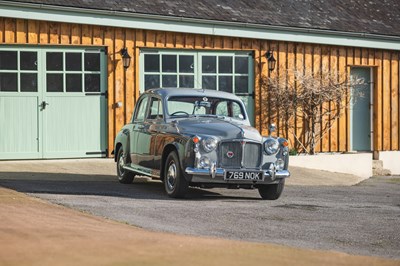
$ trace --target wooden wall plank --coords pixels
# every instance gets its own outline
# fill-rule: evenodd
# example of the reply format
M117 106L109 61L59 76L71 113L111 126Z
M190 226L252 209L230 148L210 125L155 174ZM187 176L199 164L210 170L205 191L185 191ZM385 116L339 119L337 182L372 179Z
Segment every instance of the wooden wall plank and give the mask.
M382 68L383 64L382 60L383 56L382 52L375 51L375 64L377 65L375 81L376 86L374 92L374 113L373 117L374 123L374 149L379 151L383 148L382 144L383 144L382 138L383 120L383 104L382 100L383 94L382 95L383 89L382 79L383 77Z
M214 48L213 39L213 37L209 35L205 35L204 38L204 44L203 48L207 49L211 49Z
M7 18L4 20L5 32L4 37L5 43L15 43L16 41L16 20L14 19Z
M125 29L117 28L115 30L115 65L114 63L115 71L115 85L114 89L115 99L113 103L122 102L123 106L122 108L115 108L115 134L123 127L125 119L124 106L126 105L125 100L125 82L124 78L125 72L122 61L122 57L120 53L121 49L124 48L125 36Z
M135 39L135 59L131 61L135 62L134 63L134 68L135 74L134 72L135 82L134 80L135 88L135 104L136 104L138 97L139 99L140 89L140 69L139 65L140 53L140 48L144 46L145 42L145 33L141 30L136 30Z
M172 48L176 47L176 33L171 32L167 32L166 35L166 45L164 45L168 48Z
M261 130L260 115L260 110L261 106L259 104L260 91L261 73L261 63L262 57L261 52L260 41L256 40L252 40L252 47L254 55L254 118L255 126L260 132Z
M176 43L175 47L178 48L184 48L186 46L185 43L185 35L182 33L176 33L176 39L175 37Z
M16 22L16 31L17 29L16 38L16 42L22 44L27 43L27 21L22 19L17 19Z
M213 39L213 48L218 49L222 49L223 47L223 41L222 37L218 36L214 36ZM254 43L255 39L254 41L253 39L253 45ZM255 42L259 42L258 40Z
M270 113L269 94L267 88L262 88L264 89L260 90L259 97L258 105L260 106L260 125L261 129L260 133L263 135L268 135L268 125L270 122L270 117L271 111ZM260 53L261 59L261 64L260 69L263 79L267 79L270 75L270 73L268 70L268 64L265 55L270 48L269 46L269 42L265 41L261 41Z
M361 65L366 66L368 65L369 54L369 50L365 48L361 49Z
M223 48L226 49L232 49L233 45L233 38L225 37L223 37Z
M97 45L99 46L103 45L103 41L104 37L103 35L104 33L104 27L96 26L92 26L93 30L93 45Z
M37 44L39 41L39 21L31 20L29 20L28 23L28 43L33 44Z
M338 120L336 119L334 120L333 120L331 124L330 135L330 151L334 151L334 152L338 151L339 144L338 133ZM335 79L338 81L338 52L338 48L333 46L331 46L330 59L330 71L336 75ZM331 102L330 105L331 111L333 111L337 109L337 105L335 102Z
M158 47L165 47L166 45L166 32L162 32L158 31L156 33L156 42L155 46Z
M390 79L391 71L390 52L384 52L383 55L383 89L382 93L383 101L383 126L382 124L383 130L383 150L390 150L391 142L391 88Z
M114 32L114 28L110 27L106 27L104 34L104 44L106 45L108 52L108 111L108 146L109 156L111 156L111 152L114 148L113 145L115 137L116 137L115 132L115 118L114 99L115 77L115 69L114 64L115 66Z
M204 47L204 35L196 34L195 37L195 44L194 48L199 49L205 48Z
M338 133L339 139L339 151L343 152L347 150L348 135L347 126L348 113L346 107L346 110L342 110L341 112L341 116L339 119L339 129ZM346 56L346 50L343 46L339 48L338 57L339 55L338 62L338 71L340 76L338 77L340 78L339 82L344 82L348 79L347 75ZM346 101L342 101L342 106L346 104ZM346 94L346 98L349 97L349 94Z
M61 24L60 35L60 43L63 44L70 44L71 42L71 24L67 23L63 23Z
M72 24L71 27L71 42L73 45L77 45L81 44L81 42L82 26L78 24Z
M4 39L5 31L4 18L2 17L0 17L0 43L4 43L5 42Z
M321 61L322 59L321 66L321 72L325 72L330 70L330 47L328 46L323 46L321 52ZM325 152L331 151L330 150L330 146L331 148L330 141L330 136L329 132L325 132L321 137L321 150ZM326 118L322 118L322 122L321 126L326 128L327 121L326 123L327 119ZM324 110L329 108L329 105L330 104L326 103L321 106ZM322 84L326 83L326 80L321 80ZM328 126L329 128L329 123Z
M156 45L156 35L154 31L145 31L146 35L145 40L145 46L148 47L155 47Z
M232 38L232 48L235 50L240 50L241 48L241 39L239 38Z
M354 48L354 65L361 65L361 48Z
M135 69L134 64L131 63L131 66L125 70L125 100L124 111L126 115L125 116L125 123L128 123L130 120L132 115L134 104L135 93L134 90L134 75ZM128 50L129 55L133 56L135 55L134 51L135 35L135 30L131 29L126 29L125 44L125 46Z
M305 49L304 44L300 43L297 43L295 48L296 50L295 61L296 59L295 70L304 73L305 69ZM303 117L300 113L296 115L295 121L296 125L295 132L296 139L302 143L304 143L305 138L304 133L304 128ZM302 150L301 145L300 143L296 142L295 149L300 151ZM314 53L314 59L312 60L316 60L316 56L320 57L320 52L318 53ZM296 90L298 89L296 83Z
M195 35L193 34L187 34L185 38L185 48L194 49L195 47Z
M82 25L81 34L81 44L86 45L91 45L92 43L92 34L93 34L92 30L92 26L90 25Z
M276 70L275 70L279 76L280 81L285 82L287 82L287 60L288 46L287 42L279 42L278 45L278 53L277 57ZM286 130L285 121L279 120L279 118L276 122L277 128L277 134L286 138L287 138L286 134Z
M351 67L354 63L354 49L352 48L347 48L346 51L346 60L347 72L347 76L349 79L351 72ZM348 138L346 150L349 151L353 148L351 148L350 131L351 127L350 120L350 112L348 108L347 111L347 121L346 125L347 131L347 136Z
M60 33L61 29L60 28L60 24L58 23L49 23L49 43L52 44L59 44L60 42Z
M293 70L294 72L296 62L295 59L296 59L295 54L295 47L294 43L289 42L287 48L287 64L286 68L288 72L288 75L287 80L288 84L294 84L294 79L295 79ZM289 128L291 128L295 127L295 118L293 117L292 116L288 122L290 127L285 128L287 138L291 147L294 147L295 139L294 132L295 134L294 130L289 130Z
M400 130L399 125L399 87L399 52L392 52L391 57L391 150L399 150L399 139L400 133L399 135Z

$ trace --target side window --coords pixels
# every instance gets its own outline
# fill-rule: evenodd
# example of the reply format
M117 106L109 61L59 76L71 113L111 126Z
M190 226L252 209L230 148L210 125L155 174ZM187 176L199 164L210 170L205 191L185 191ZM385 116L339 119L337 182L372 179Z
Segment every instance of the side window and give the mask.
M156 98L152 98L149 112L148 119L162 119L163 117L163 112L162 103L160 99Z
M144 97L140 102L137 108L137 112L136 110L134 121L143 121L145 117L147 107L148 97Z
M232 102L231 104L232 112L232 117L236 119L243 120L244 118L244 117L241 106L236 102Z

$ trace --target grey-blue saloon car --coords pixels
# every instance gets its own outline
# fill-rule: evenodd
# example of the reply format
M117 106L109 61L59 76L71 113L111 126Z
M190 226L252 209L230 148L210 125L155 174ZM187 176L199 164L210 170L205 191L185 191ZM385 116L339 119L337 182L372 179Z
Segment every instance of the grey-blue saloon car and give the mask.
M140 96L134 110L131 122L124 126L118 134L115 140L114 152L117 165L117 175L121 183L127 184L132 183L136 175L142 175L160 179L164 184L166 193L172 198L180 198L186 195L190 186L204 188L224 187L237 189L241 188L250 189L258 189L262 199L275 200L279 198L283 190L286 178L290 176L288 169L289 157L287 139L269 136L261 136L259 132L251 126L245 107L240 98L233 94L219 91L198 89L165 88L148 90Z

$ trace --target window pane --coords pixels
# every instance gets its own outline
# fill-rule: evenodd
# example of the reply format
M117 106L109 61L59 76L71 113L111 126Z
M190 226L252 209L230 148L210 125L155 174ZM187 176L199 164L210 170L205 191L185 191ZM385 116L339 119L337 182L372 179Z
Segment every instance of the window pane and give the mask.
M219 91L232 92L232 76L219 76Z
M0 91L6 92L16 92L18 89L17 77L17 73L0 73Z
M202 88L205 89L216 90L216 76L203 76L202 79Z
M84 58L85 66L85 71L100 71L100 54L98 53L85 53L85 60Z
M162 55L162 72L177 72L177 59L176 55Z
M180 75L179 78L179 87L184 88L194 88L194 76L192 75Z
M66 92L82 92L82 74L66 74Z
M37 92L37 74L35 73L21 73L21 89L20 87L21 92Z
M20 69L23 70L37 70L37 52L20 52Z
M142 101L141 101L136 114L136 118L134 119L139 120L143 120L145 116L146 110L147 105L148 97L145 98L144 97Z
M159 119L163 117L163 113L161 101L159 99L153 98L151 103L150 112L148 116L149 119Z
M177 76L175 75L163 75L162 78L162 87L177 87Z
M145 60L144 67L145 67L144 71L147 72L159 72L160 70L159 55L157 54L145 54L144 57L144 62Z
M235 73L242 74L248 74L248 57L235 57Z
M100 92L100 74L85 74L85 92Z
M47 74L47 92L63 92L63 74Z
M202 72L205 73L216 73L216 56L203 56L202 59Z
M235 79L235 93L248 93L248 76L236 76Z
M180 57L179 55L179 72L182 73L194 73L194 56L185 55L181 55Z
M63 56L62 52L47 52L46 55L46 69L49 70L55 71L59 70L63 70Z
M17 70L17 52L15 51L0 51L0 69L5 70Z
M66 70L69 71L81 71L82 69L82 58L81 53L66 53Z
M145 75L145 90L151 89L154 88L159 88L160 86L160 76L158 75Z
M232 73L232 57L230 56L220 56L219 59L219 73Z

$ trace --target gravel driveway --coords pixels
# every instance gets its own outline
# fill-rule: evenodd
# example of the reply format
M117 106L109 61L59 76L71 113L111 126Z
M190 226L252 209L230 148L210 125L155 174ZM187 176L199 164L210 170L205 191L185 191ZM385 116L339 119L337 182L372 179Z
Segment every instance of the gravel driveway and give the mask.
M25 173L27 178L20 178L24 173L0 173L0 185L57 203L94 214L152 230L194 235L211 236L250 241L274 243L306 248L343 251L347 253L400 259L400 177L381 177L373 178L351 187L337 186L286 186L282 197L276 201L261 201L256 190L191 189L190 196L184 200L176 200L166 197L161 182L140 178L134 184L126 185L119 184L114 176L108 175L86 176L77 174L39 173Z

